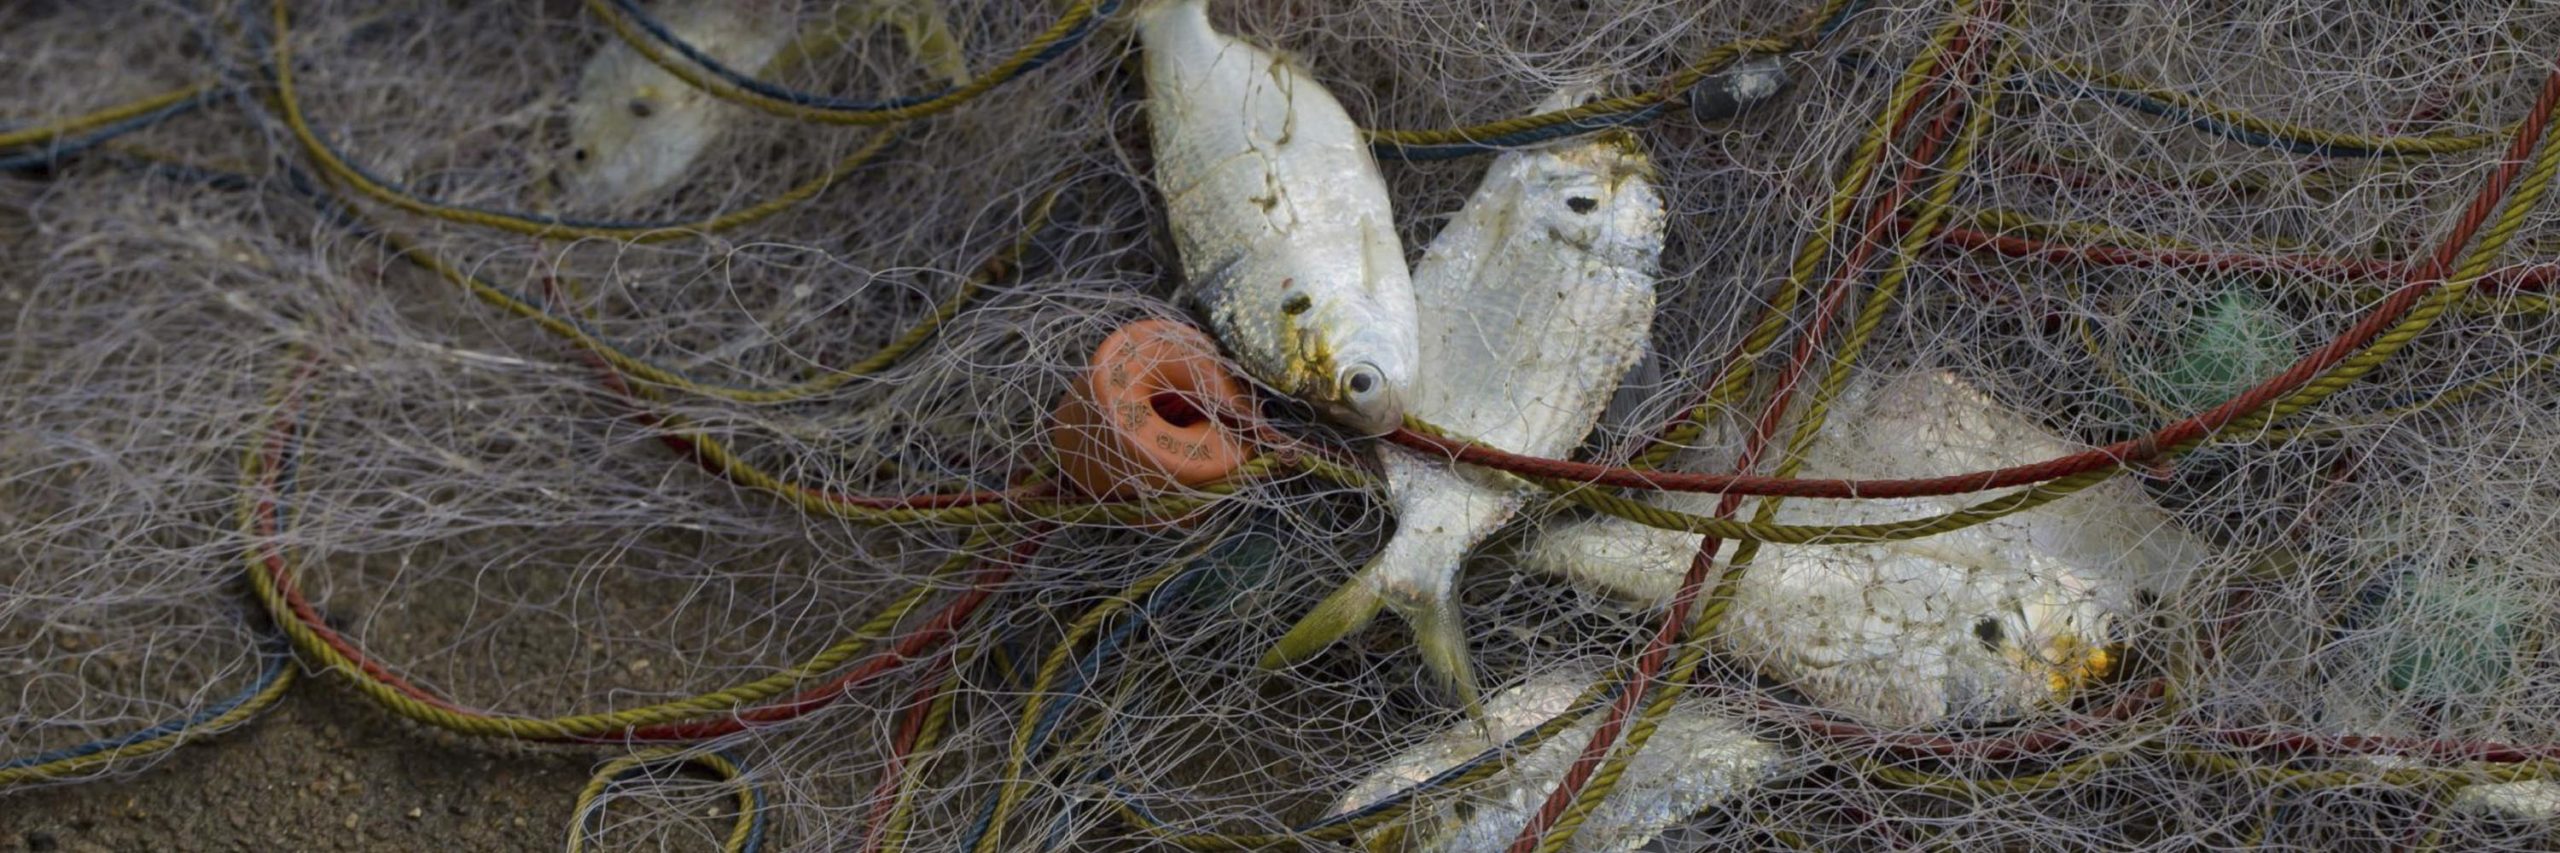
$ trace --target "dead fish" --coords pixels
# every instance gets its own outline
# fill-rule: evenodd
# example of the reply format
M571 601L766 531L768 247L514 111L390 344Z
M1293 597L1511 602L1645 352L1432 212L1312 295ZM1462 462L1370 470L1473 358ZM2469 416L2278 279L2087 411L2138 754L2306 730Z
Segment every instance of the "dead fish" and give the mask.
M2211 559L2210 552L2131 484L2116 480L2040 508L1950 532L1908 541L1835 545L1763 545L1715 641L1829 709L1884 725L1917 725L1948 718L1991 719L2046 709L2082 684L2110 673L2120 660L2110 627L2139 591L2172 589L2178 575ZM2074 448L1941 370L1885 385L1854 386L1839 400L1804 465L1807 477L1925 477L2023 464L2066 454ZM1648 605L1667 601L1678 587L1702 538L1599 516L1549 529L1527 549L1531 565ZM1777 520L1798 525L1874 522L1936 515L1981 499L1977 494L1931 498L1847 501L1797 499L1784 503ZM1717 495L1663 494L1653 502L1686 512L1711 512ZM1717 552L1720 563L1735 550L1729 541Z
M1716 803L1774 779L1786 765L1777 746L1755 736L1738 721L1716 715L1707 703L1684 698L1663 716L1651 740L1630 762L1617 788L1594 810L1576 833L1575 850L1632 850L1646 845L1667 829ZM1500 850L1510 842L1569 768L1605 712L1593 712L1514 760L1508 769L1489 784L1458 794L1424 794L1403 824L1408 835L1402 849L1445 851ZM1601 674L1597 667L1577 666L1538 675L1521 685L1495 694L1486 702L1481 723L1462 722L1402 752L1375 769L1342 796L1333 813L1344 814L1421 783L1563 713Z
M1214 30L1206 17L1206 0L1151 0L1137 13L1136 28L1144 49L1156 183L1165 201L1185 280L1177 296L1203 314L1214 334L1255 378L1356 428L1381 433L1399 426L1415 382L1416 352L1413 290L1381 176L1364 139L1343 108L1307 71L1285 57Z
M1590 431L1647 342L1665 225L1664 204L1652 185L1652 165L1631 133L1616 132L1498 156L1476 193L1432 242L1414 274L1422 366L1409 404L1411 413L1454 434L1516 453L1554 457L1572 451ZM1471 705L1477 691L1453 587L1465 555L1522 507L1536 488L1511 476L1381 447L1390 498L1399 529L1366 569L1305 618L1273 651L1272 664L1303 656L1362 626L1383 604L1409 621L1426 662ZM1557 93L1539 111L1568 108L1593 93L1579 88Z
M682 180L700 153L728 126L741 118L741 111L669 74L620 40L609 40L587 65L569 113L570 159L564 174L564 187L579 203L624 204L650 196ZM658 2L650 13L675 36L728 67L744 69L761 68L789 39L793 21L777 0L738 2L679 2Z
M562 185L581 204L621 205L648 199L680 182L712 143L750 113L694 87L664 70L619 39L610 39L586 66L569 113L570 153ZM650 12L670 33L725 66L767 79L842 49L847 39L885 23L899 30L911 52L930 70L960 86L968 81L965 56L938 4L930 0L855 0L839 8L830 23L796 40L793 8L777 0L714 2L676 0L657 4Z

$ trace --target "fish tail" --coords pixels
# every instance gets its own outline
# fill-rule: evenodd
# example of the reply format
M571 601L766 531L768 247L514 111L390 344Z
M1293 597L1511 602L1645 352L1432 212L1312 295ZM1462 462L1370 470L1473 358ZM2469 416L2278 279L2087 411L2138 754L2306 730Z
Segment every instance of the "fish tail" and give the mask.
M1472 668L1472 658L1459 609L1452 590L1443 590L1434 599L1410 608L1399 608L1410 625L1423 660L1445 686L1455 693L1470 718L1481 718L1480 689Z
M1383 606L1385 600L1374 590L1365 573L1340 587L1317 605L1282 637L1262 659L1261 666L1267 669L1277 669L1306 660L1346 636L1367 626Z

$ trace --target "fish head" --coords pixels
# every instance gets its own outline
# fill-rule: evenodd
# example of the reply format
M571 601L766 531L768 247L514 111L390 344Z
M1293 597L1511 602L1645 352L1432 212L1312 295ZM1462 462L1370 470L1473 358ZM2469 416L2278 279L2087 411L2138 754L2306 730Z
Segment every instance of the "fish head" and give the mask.
M1259 274L1252 270L1220 275L1210 289L1211 318L1222 338L1261 379L1286 394L1316 406L1326 417L1374 435L1401 427L1418 371L1418 335L1410 277L1392 232L1385 232L1382 247L1372 235L1372 250L1348 253L1289 243L1274 247L1266 260L1291 274ZM1384 227L1372 228L1363 222L1361 231L1385 231Z
M2122 645L2115 640L2116 612L2076 573L2037 570L2022 583L1991 596L1954 626L1964 635L1949 638L1948 712L1958 718L1985 718L2018 715L2061 705L2082 689L2112 677L2125 659Z
M1368 433L1385 433L1402 425L1413 383L1415 360L1412 334L1397 335L1390 319L1377 316L1370 306L1355 303L1338 306L1338 313L1346 318L1336 321L1318 320L1328 332L1315 348L1325 357L1317 361L1325 368L1316 376L1320 387L1308 396L1334 418ZM1404 328L1411 329L1409 314Z
M1650 270L1657 267L1665 215L1664 204L1655 186L1656 169L1636 137L1625 130L1613 130L1559 145L1548 156L1524 158L1518 234L1539 234L1583 251L1596 262L1623 269Z

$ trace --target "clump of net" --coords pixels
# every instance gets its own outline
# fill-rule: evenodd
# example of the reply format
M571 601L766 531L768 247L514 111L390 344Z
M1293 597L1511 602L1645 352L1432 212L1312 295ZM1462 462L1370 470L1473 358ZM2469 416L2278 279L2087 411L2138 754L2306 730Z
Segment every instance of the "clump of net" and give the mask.
M244 723L286 691L353 691L370 699L346 726L427 729L594 761L599 781L575 797L578 845L786 849L1214 849L1430 838L1438 802L1508 784L1498 754L1385 807L1334 817L1338 800L1390 756L1471 724L1388 619L1301 666L1263 670L1263 651L1394 531L1370 473L1379 448L1264 392L1258 461L1223 485L1102 503L1056 485L1047 417L1103 336L1137 318L1180 319L1125 1L878 3L944 17L979 81L954 91L897 25L843 26L850 0L740 4L809 40L805 60L762 76L680 184L639 203L580 208L557 177L576 157L567 119L589 56L651 38L620 0L508 4L298 2L258 3L32 4L0 12L0 341L0 706L0 783L14 788L183 771L185 741ZM1772 404L1787 414L1751 475L1777 476L1787 436L1841 390L1944 368L2098 462L1949 489L1979 500L2115 477L2213 551L2118 618L2108 677L2022 718L1885 725L1808 703L1776 662L1727 653L1715 633L1712 574L1688 606L1633 606L1522 564L1537 536L1601 510L1558 497L1480 550L1462 584L1476 667L1494 691L1607 658L1617 680L1559 741L1627 732L1528 825L1521 850L1566 847L1653 714L1717 714L1779 748L1765 783L1731 792L1657 842L1664 847L2131 849L2548 845L2553 795L2531 789L2555 756L2553 453L2549 110L2560 10L2527 4L1846 2L1556 3L1462 2L1213 3L1213 21L1303 62L1376 137L1409 257L1468 196L1491 149L1561 134L1555 122L1505 125L1562 83L1601 78L1615 96L1568 118L1637 129L1671 213L1649 359L1577 468L1535 470L1588 493L1642 495L1597 470L1718 457ZM1789 88L1741 117L1692 115L1685 86L1756 57L1779 57ZM120 104L158 104L52 134L46 125Z

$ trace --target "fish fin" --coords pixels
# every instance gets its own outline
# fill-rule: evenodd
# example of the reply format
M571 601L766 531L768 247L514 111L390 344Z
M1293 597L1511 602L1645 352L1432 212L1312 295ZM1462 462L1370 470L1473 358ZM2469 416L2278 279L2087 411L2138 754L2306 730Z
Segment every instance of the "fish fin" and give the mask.
M1367 626L1383 606L1384 600L1372 587L1365 574L1347 582L1314 607L1271 648L1262 659L1261 666L1266 669L1277 669L1306 660L1342 638Z
M911 54L928 69L957 87L967 85L971 80L965 49L955 34L944 8L938 0L902 0L894 22Z
M1240 267L1245 256L1239 252L1198 276L1188 276L1176 287L1172 296L1175 304L1184 305L1205 316L1209 314L1211 308L1223 301L1223 293Z

